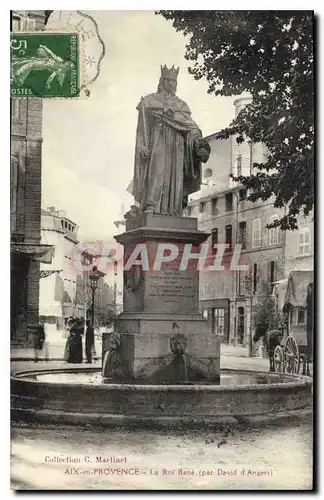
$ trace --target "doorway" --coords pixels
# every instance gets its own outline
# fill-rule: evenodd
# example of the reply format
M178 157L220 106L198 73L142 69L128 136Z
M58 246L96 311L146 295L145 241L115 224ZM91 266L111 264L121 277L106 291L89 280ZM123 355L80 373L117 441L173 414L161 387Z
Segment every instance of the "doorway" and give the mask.
M244 343L245 331L245 314L244 307L239 307L238 310L238 324L237 333L238 341L241 345L242 344Z

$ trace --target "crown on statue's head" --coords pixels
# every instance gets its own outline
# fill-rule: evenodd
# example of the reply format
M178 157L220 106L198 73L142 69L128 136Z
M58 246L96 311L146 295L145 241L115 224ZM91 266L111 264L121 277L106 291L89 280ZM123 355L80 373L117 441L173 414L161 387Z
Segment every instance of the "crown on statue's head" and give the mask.
M172 68L168 69L166 65L162 66L161 64L161 77L164 78L172 78L176 80L179 72L179 67L177 68L175 68L173 64Z

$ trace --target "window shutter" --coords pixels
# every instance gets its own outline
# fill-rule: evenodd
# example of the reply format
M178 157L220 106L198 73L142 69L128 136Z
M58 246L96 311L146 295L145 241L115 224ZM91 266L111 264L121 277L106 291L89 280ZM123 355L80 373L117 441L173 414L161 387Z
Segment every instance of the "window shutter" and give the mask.
M257 284L257 290L258 290L260 275L260 267L259 263L256 264L257 268L256 280Z
M278 277L278 262L276 259L274 262L274 281L277 281Z
M271 279L271 265L272 261L269 261L267 265L268 266L267 279L268 283L270 284L272 280Z

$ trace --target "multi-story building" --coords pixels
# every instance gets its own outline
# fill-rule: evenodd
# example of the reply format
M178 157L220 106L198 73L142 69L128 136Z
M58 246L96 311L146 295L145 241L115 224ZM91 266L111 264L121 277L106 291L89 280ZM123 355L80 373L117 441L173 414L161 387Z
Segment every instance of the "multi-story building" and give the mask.
M78 237L78 227L75 222L68 218L66 212L61 210L56 210L54 206L46 209L42 209L41 224L42 234L42 243L53 246L55 251L53 260L51 264L41 264L41 269L43 276L40 282L40 288L39 311L40 315L45 322L51 324L55 324L58 329L63 328L66 319L73 315L77 315L80 308L76 303L76 289L77 277L79 272L77 264L78 260L77 247L79 242Z
M294 283L294 288L293 293L297 302L301 302L303 306L301 304L290 307L289 318L290 333L301 340L299 342L306 343L307 327L307 288L314 278L314 231L313 212L306 216L300 216L298 219L298 231L286 231L285 260L285 280L288 284L289 275L291 279L290 283Z
M300 216L298 219L298 230L294 231L287 231L286 234L285 263L285 274L286 278L292 271L312 271L314 268L314 230L313 213L311 213L307 216Z
M54 206L42 210L42 243L52 245L55 250L55 254L52 263L41 265L42 278L40 284L40 316L48 326L47 331L51 330L50 325L55 325L52 329L63 329L69 317L91 317L93 296L89 276L92 271L93 266L97 264L97 260L94 255L83 250L101 247L101 242L83 242L79 245L78 231L79 227L68 217L66 212L62 210L55 210ZM101 324L115 307L114 290L106 276L104 266L100 266L100 258L99 260L98 272L99 277L94 295L95 324Z
M254 162L262 162L266 152L262 144L236 143L235 137L220 139L218 133L207 137L211 148L211 155L202 172L203 185L201 190L190 197L187 212L188 216L197 217L200 230L211 233L209 240L210 244L224 243L228 245L223 258L229 263L233 256L233 251L236 244L242 245L240 263L247 267L246 271L231 270L227 264L224 271L200 273L200 307L205 317L209 319L214 332L222 335L225 342L247 344L253 328L251 312L258 293L262 293L266 286L285 276L285 233L278 229L267 229L267 225L282 215L270 199L267 203L260 201L253 203L247 200L247 191L231 179L230 174L236 176L249 174ZM248 98L242 98L235 101L236 115L247 102Z
M52 257L52 247L41 243L41 180L42 120L42 102L40 98L30 97L26 98L11 98L11 342L15 344L26 345L30 342L32 334L39 321L39 272L40 262L50 262ZM11 17L11 31L34 30L40 30L44 28L47 15L46 11L13 11Z

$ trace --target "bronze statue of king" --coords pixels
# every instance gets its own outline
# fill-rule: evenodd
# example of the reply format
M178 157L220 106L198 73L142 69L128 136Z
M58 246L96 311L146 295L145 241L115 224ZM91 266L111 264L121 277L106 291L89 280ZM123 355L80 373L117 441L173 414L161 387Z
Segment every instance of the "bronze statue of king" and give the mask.
M165 66L161 67L161 75L157 92L143 97L137 107L139 113L136 140L134 173L132 191L135 200L143 212L174 216L182 216L182 210L187 204L188 195L200 189L200 175L201 162L205 162L209 159L210 149L208 142L203 139L201 131L196 123L192 119L190 110L187 104L176 96L177 80L179 69L173 67L169 69Z

